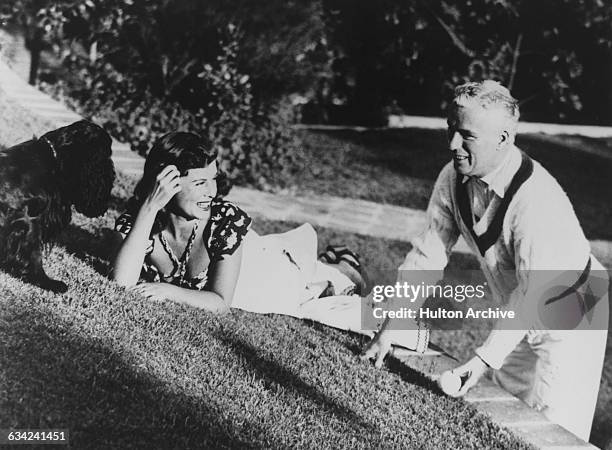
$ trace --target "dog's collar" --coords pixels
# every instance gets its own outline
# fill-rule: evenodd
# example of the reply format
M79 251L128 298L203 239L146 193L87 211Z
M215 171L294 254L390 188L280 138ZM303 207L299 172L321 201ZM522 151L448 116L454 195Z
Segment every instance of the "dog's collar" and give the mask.
M58 158L57 152L54 146L51 141L47 138L43 136L39 139L43 141L49 146L50 150L51 149L54 159L57 160Z

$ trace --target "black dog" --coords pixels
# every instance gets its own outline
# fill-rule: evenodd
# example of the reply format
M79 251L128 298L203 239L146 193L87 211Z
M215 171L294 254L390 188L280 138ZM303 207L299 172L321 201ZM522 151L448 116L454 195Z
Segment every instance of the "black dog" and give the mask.
M89 217L99 216L106 211L115 175L111 154L111 138L101 127L86 121L80 121L47 133L40 138L24 142L7 149L0 149L0 264L4 270L42 288L57 292L66 292L66 283L49 278L44 271L42 263L44 244L50 244L71 221L71 204L78 211Z

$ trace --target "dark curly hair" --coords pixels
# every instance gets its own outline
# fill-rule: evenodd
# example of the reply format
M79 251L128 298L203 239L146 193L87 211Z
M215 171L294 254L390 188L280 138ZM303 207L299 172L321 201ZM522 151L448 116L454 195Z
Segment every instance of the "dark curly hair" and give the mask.
M216 160L218 156L217 151L208 139L191 132L172 131L157 139L149 151L145 162L143 176L135 188L133 196L128 203L127 210L128 214L136 215L153 186L157 176L164 168L170 165L176 166L182 176L186 176L188 170L206 167ZM218 170L217 179L217 199L227 195L231 187L228 177L222 170ZM166 213L163 208L158 214L152 229L152 235L162 230L166 224Z

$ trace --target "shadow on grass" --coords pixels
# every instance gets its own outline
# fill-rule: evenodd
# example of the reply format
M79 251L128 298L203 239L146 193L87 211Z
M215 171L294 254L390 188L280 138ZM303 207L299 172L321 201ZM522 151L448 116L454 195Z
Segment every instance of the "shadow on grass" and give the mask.
M404 382L420 386L430 391L443 395L443 393L435 382L421 373L407 366L398 359L394 357L388 357L385 362L388 371L400 377Z
M409 367L396 358L388 356L385 360L385 366L388 371L396 375L403 381L412 385L417 385L426 389L440 394L441 392L436 383L431 380L421 373ZM348 331L334 330L334 337L339 339L339 343L347 349L347 351L353 354L356 360L360 357L369 339L368 337L360 334ZM326 338L330 339L330 332L331 328L323 324L309 320L303 321L315 332ZM367 365L373 365L372 361L364 362L361 363ZM438 346L432 345L435 350L442 350Z
M258 446L271 447L279 445L256 424L224 418L217 406L182 394L133 364L130 360L94 338L85 337L74 332L67 323L48 310L28 309L28 305L15 302L2 304L0 327L0 422L3 428L69 428L72 448L230 448Z
M223 335L216 332L215 337L233 350L236 355L244 360L250 371L263 382L267 389L273 389L277 384L313 403L324 412L329 413L357 432L365 430L369 432L378 431L377 427L337 401L329 397L314 386L302 379L299 374L279 364L273 359L265 355L258 349L235 335Z
M112 236L113 230L109 228L102 228L99 232L95 234L71 223L60 236L56 243L66 248L71 253L81 260L93 266L94 269L103 276L108 276L109 264L115 250ZM133 189L134 180L124 175L117 176L115 189L119 195L114 192L109 203L107 211L118 211L122 213L126 210L128 199Z
M77 258L90 265L99 273L104 276L108 276L109 265L113 250L112 230L105 228L101 229L99 233L95 234L76 225L70 224L58 240L58 245L65 247L67 251L76 256Z

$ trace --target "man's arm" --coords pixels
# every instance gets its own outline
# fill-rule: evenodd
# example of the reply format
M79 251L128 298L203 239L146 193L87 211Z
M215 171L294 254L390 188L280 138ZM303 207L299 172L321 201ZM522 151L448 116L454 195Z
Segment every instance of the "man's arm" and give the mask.
M451 190L454 185L453 168L450 164L444 167L437 179L427 209L427 226L421 234L412 240L412 248L399 268L397 280L400 284L426 281L427 284L434 284L443 278L443 271L448 262L448 258L459 237L459 230L452 210ZM384 358L390 349L392 342L401 340L393 338L405 330L393 330L393 320L386 319L374 338L369 342L361 359L376 358L375 367L381 367ZM411 308L418 308L427 298L422 296L411 302ZM394 303L407 301L397 297L388 301Z

